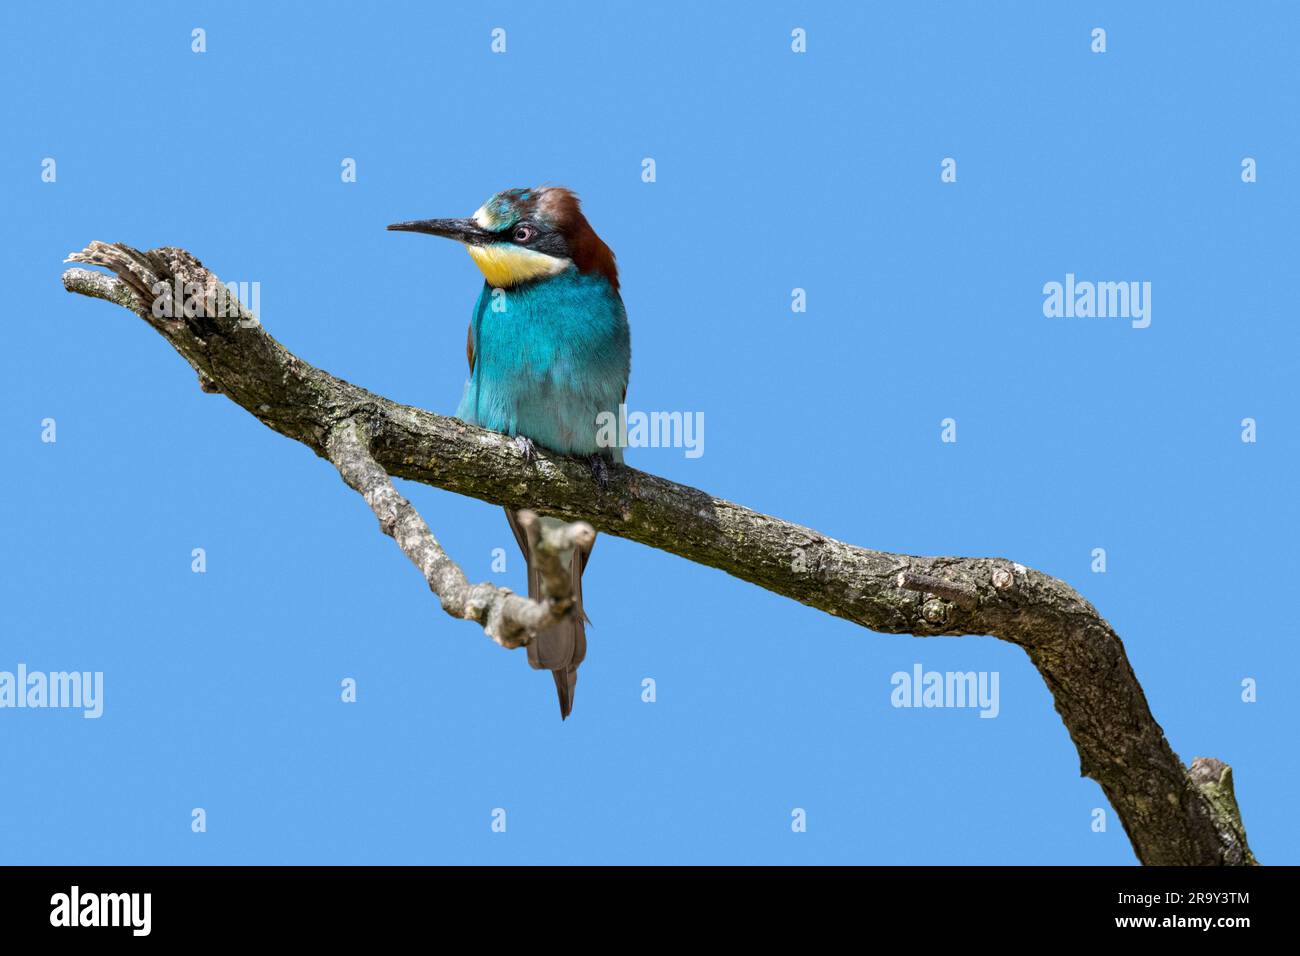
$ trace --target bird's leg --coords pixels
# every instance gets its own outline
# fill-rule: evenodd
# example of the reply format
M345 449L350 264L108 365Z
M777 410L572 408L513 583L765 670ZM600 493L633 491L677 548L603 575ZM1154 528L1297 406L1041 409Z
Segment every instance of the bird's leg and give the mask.
M514 435L513 440L516 447L525 458L526 464L531 465L536 462L538 455L535 443L529 437L522 435Z
M603 491L607 490L609 485L609 478L606 458L602 454L596 453L588 457L588 464L592 474L600 490Z

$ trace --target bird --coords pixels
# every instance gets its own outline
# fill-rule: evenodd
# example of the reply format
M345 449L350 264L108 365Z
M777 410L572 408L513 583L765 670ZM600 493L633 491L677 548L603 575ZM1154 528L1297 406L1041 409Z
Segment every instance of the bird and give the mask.
M466 347L469 375L455 416L462 421L511 436L530 463L536 459L538 446L559 454L585 458L600 489L608 488L608 463L623 461L622 449L598 427L625 402L630 371L630 332L614 253L589 224L576 193L562 186L507 189L492 196L469 218L411 220L390 224L388 230L447 237L463 245L485 278L470 319ZM529 665L553 673L562 721L572 712L579 664L586 658L586 636L581 581L592 548L572 548L559 556L570 571L575 603L570 615L536 634L527 646ZM516 509L506 508L507 520L526 561L529 597L540 600L543 586ZM564 523L541 515L543 525Z

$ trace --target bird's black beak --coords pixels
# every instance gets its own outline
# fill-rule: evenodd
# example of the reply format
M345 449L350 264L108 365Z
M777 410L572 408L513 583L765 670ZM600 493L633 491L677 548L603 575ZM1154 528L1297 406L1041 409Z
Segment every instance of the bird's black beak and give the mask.
M395 223L387 226L387 231L401 231L414 232L450 238L469 245L481 245L494 241L498 241L500 237L496 234L483 229L472 219L431 219Z

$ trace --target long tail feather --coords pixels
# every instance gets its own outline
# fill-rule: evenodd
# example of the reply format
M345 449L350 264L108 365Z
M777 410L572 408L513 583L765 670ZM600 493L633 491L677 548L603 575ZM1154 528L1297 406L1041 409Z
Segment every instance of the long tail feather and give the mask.
M557 691L562 720L565 720L572 710L577 679L577 666L561 670L557 669L552 672Z

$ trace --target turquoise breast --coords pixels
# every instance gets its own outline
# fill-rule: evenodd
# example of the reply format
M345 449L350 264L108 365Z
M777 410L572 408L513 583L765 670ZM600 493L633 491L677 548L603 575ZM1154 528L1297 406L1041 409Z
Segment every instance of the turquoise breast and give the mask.
M621 448L600 448L596 440L598 416L604 411L616 416L624 397L630 369L630 338L625 309L619 295L601 275L583 274L573 267L556 276L497 291L486 283L476 303L471 328L474 344L474 367L456 414L463 421L506 434L527 436L539 445L558 453L582 455L605 451L621 462Z

